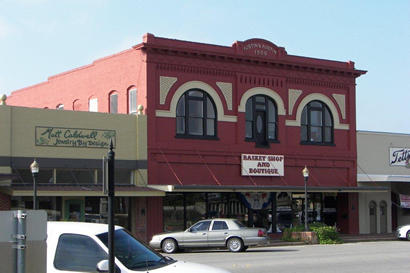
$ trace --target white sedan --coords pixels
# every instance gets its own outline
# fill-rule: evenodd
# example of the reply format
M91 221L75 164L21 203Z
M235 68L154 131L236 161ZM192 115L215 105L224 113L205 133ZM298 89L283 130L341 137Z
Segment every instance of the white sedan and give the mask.
M398 227L396 231L396 237L399 239L406 239L410 241L410 224L408 225L406 225Z
M166 253L174 253L180 249L193 248L204 248L208 247L213 248L227 248L232 252L238 252L245 251L249 246L260 245L265 245L267 242L267 236L266 229L262 228L248 228L236 219L218 218L199 221L185 231L158 234L153 236L150 242L150 246L156 249L160 249Z
M47 229L47 273L108 272L108 250L107 246L108 238L108 225L104 224L69 222L48 222ZM115 252L115 273L149 272L156 273L206 273L229 273L228 271L205 265L174 260L171 258L163 256L147 247L136 239L121 227L116 226L114 232Z

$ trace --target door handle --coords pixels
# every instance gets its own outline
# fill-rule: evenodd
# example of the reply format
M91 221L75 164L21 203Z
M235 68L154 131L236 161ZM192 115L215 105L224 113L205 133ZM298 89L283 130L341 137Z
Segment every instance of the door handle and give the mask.
M229 232L225 232L224 235L227 235L228 233Z
M206 235L206 233L202 233L202 235Z

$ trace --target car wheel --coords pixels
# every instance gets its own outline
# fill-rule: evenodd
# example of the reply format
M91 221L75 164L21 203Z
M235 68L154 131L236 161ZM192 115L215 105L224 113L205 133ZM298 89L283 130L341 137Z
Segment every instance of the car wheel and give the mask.
M236 238L236 237L234 238L230 238L227 243L227 245L228 249L232 252L239 252L244 248L242 240L240 238Z
M406 236L407 240L409 240L410 242L410 229L408 232L407 230Z
M172 253L176 252L178 248L177 243L174 239L169 238L165 240L164 240L162 244L162 251L169 254Z

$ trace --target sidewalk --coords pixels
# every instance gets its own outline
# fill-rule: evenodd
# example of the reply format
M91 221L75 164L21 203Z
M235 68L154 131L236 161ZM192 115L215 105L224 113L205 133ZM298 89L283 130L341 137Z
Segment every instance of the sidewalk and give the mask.
M360 234L356 235L346 234L341 234L340 237L345 243L350 242L355 242L374 241L386 241L395 240L396 238L394 233L387 233L383 234Z
M340 234L340 238L342 239L344 243L364 242L377 241L388 241L395 240L395 234L393 233L389 233L385 234L359 234L355 235L347 234ZM280 239L280 235L275 236L271 236L269 239L268 245L271 246L282 246L299 245L303 245L306 243L302 242L291 242L283 241Z

